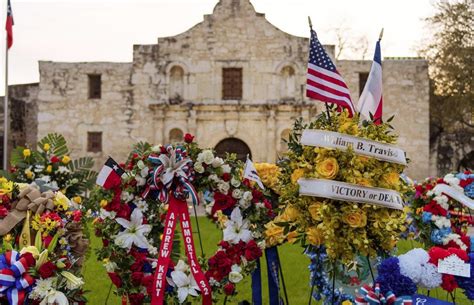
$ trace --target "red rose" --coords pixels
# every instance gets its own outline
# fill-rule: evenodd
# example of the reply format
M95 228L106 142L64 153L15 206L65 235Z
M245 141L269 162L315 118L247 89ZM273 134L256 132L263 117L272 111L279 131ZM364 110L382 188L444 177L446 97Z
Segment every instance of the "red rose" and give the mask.
M225 173L222 175L222 179L227 182L231 180L231 175L229 173Z
M192 143L194 139L194 136L188 133L186 133L184 137L184 141L187 143Z
M139 286L140 285L144 275L143 272L132 272L131 277L132 282L135 286Z
M23 254L20 257L25 259L28 267L35 265L36 261L31 253L27 252Z
M224 291L226 295L232 295L234 293L235 289L235 285L232 283L227 283L224 287Z
M221 210L225 210L229 208L231 208L236 204L236 200L231 196L217 192L214 195L214 199L215 203L211 211L211 215L214 215L217 211Z
M122 282L120 277L115 273L109 272L111 273L108 273L109 276L113 284L118 288L120 288L122 286Z
M102 239L103 247L108 247L108 246L110 242L108 239Z
M8 213L8 211L5 207L1 206L3 207L0 207L0 217L6 217Z
M53 163L57 163L61 161L60 160L57 156L52 156L51 159L52 164Z
M145 298L144 294L140 293L132 293L134 294L129 294L129 300L131 305L141 305L143 304L144 296Z
M48 235L47 236L43 238L43 242L46 248L47 247L48 247L52 240L52 236Z
M252 261L257 259L262 256L262 251L255 241L254 240L250 240L245 249L245 257L248 261Z
M1 197L1 201L3 205L10 203L10 197L6 194L5 194Z
M11 173L15 173L17 170L17 168L15 167L11 167L10 170Z
M147 288L147 292L150 296L153 292L153 286L154 276L152 275L147 275L149 276L144 276L142 279L142 285Z
M38 272L43 279L46 279L52 276L54 276L53 275L57 268L56 265L49 261L40 266L42 267L38 268Z

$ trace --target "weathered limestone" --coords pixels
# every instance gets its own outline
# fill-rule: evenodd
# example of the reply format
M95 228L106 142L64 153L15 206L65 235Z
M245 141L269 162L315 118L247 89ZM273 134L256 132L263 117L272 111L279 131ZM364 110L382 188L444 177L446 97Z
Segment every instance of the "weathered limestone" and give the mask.
M49 132L61 132L67 137L74 154L96 156L100 164L109 154L120 161L125 160L132 144L141 140L162 144L169 141L171 131L177 129L195 134L200 145L212 147L225 138L238 138L249 146L254 160L273 162L286 146L280 139L287 134L295 118L309 119L322 109L322 104L305 98L306 68L309 42L307 38L292 36L271 25L262 14L256 12L248 0L220 0L212 15L204 15L204 20L184 33L171 37L159 38L156 45L134 45L132 63L72 63L40 62L40 81L38 99L38 138ZM412 160L408 173L416 178L427 177L429 168L429 122L427 61L417 60L384 60L384 87L385 115L397 114L394 124L400 134L400 143ZM242 68L243 97L239 100L222 100L222 69L229 67ZM355 100L359 92L359 73L370 71L370 61L338 61L338 68L348 83ZM88 99L88 74L102 74L102 99ZM103 150L100 154L87 152L87 132L103 131ZM329 53L334 54L334 46L327 46Z

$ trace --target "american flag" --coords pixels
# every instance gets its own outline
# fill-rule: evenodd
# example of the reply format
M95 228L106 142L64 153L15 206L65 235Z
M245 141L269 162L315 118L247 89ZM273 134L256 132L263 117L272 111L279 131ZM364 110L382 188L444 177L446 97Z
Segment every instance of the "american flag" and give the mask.
M8 49L12 46L13 42L13 30L12 28L14 23L13 20L12 8L11 7L10 0L8 0L7 5L7 15L5 28L7 33L7 45Z
M322 46L318 39L315 31L311 29L311 36L307 78L307 97L329 103L333 103L348 110L350 115L352 116L354 112L354 107L351 99L349 90L345 82L337 70L336 67Z

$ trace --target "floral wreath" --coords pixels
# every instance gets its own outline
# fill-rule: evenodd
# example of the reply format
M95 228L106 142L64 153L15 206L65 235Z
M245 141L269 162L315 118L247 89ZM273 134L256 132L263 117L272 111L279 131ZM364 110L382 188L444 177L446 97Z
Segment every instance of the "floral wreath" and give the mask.
M85 283L80 276L82 264L89 241L84 237L83 232L87 219L75 202L70 200L58 190L54 192L46 188L41 188L34 184L18 184L1 177L0 182L0 203L2 210L0 217L0 229L3 238L0 250L0 272L3 276L0 280L0 301L6 299L9 304L17 305L30 304L56 304L61 305L74 304L85 304L87 301L83 295L82 287Z
M467 232L468 226L474 224L470 209L451 197L454 196L466 196L474 199L474 174L468 171L463 173L449 174L442 178L438 179L429 178L422 183L415 186L416 192L412 204L412 208L415 213L411 213L418 231L418 239L425 244L429 246L438 246L446 248L452 247L467 251L470 245L470 241ZM451 190L450 194L445 194L446 187Z
M223 229L223 238L216 251L209 259L201 258L200 264L213 293L229 296L236 294L235 285L254 270L265 246L265 241L263 236L264 226L273 216L272 205L267 193L253 186L251 182L242 178L243 164L232 155L228 155L225 159L219 157L211 150L201 150L193 140L193 136L185 134L184 143L173 146L154 146L144 143L138 143L126 164L121 164L125 172L120 186L111 190L95 189L91 196L91 202L99 202L101 207L95 223L96 234L103 239L103 248L98 251L98 259L103 261L108 274L117 289L116 293L123 298L128 298L131 304L141 304L145 301L149 301L153 292L154 273L157 267L157 253L162 241L158 237L163 235L165 218L169 207L166 203L166 188L172 191L173 196L192 199L198 194L208 214ZM179 238L175 238L172 251L172 263L167 272L166 295L168 302L184 303L190 297L197 297L201 293L199 287L190 271L189 263L180 257L179 248ZM175 160L183 171L164 180L162 174L167 172L165 162L154 162L166 159ZM178 164L182 158L189 158L192 163ZM176 150L182 156L175 158ZM186 179L182 180L184 174Z
M356 155L350 146L346 151L335 149L307 146L299 143L304 129L315 129L332 131L389 144L395 144L397 137L390 132L391 127L388 122L377 125L366 121L360 126L358 116L350 118L346 112L339 113L332 111L330 120L322 114L307 126L300 120L296 121L288 143L289 150L285 159L281 164L280 212L273 222L268 223L266 232L267 244L274 245L287 241L291 242L300 241L302 245L325 246L329 260L339 259L342 263L350 263L356 255L373 256L383 253L389 253L395 246L401 233L406 230L405 223L406 213L401 210L394 210L369 204L351 202L349 203L336 200L305 196L299 196L299 178L316 178L350 183L363 186L384 188L400 192L403 198L408 188L400 177L405 166L399 164L391 163L360 155Z

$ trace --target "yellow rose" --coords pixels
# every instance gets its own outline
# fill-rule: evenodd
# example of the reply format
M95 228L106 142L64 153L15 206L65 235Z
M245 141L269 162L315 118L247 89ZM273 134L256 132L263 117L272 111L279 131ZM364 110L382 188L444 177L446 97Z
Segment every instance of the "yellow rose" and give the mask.
M43 149L45 152L49 151L50 147L50 145L51 144L45 143L43 147Z
M310 227L306 232L307 239L310 244L316 246L323 244L324 240L324 234L323 230L317 227Z
M299 179L303 177L305 172L304 169L298 169L294 170L291 176L291 182L296 185L298 180Z
M316 172L318 173L321 178L330 179L334 179L337 175L339 170L339 166L337 161L335 158L331 157L319 162L316 166Z
M51 173L52 171L52 165L48 165L46 168L46 172L48 173Z
M296 221L301 214L300 213L298 209L293 206L290 205L286 207L283 213L279 216L279 220L282 221L289 222Z
M321 212L320 214L321 208L321 204L319 203L312 203L308 208L309 213L310 213L312 218L317 221L320 221L321 219Z
M24 158L26 158L30 156L31 156L31 150L29 149L25 149L24 148L23 153Z
M356 135L358 132L358 125L356 124L352 121L348 121L344 123L340 125L340 126L338 129L339 132L348 134L352 135Z
M100 206L101 208L105 208L107 206L108 202L107 200L103 199L100 201Z
M255 167L259 176L261 179L264 185L275 191L277 191L279 179L279 177L281 173L281 169L276 164L264 163L255 163Z
M62 163L64 164L68 164L71 160L69 156L64 156L62 159Z
M356 180L356 184L363 186L370 187L374 186L373 185L370 179L364 178L359 178Z
M285 237L283 233L285 228L278 226L272 222L265 224L265 226L266 230L265 230L264 234L266 238L266 243L270 246L278 245L279 244L283 242Z
M78 196L76 196L72 198L73 202L75 202L75 203L80 205L82 202L82 197Z
M353 304L350 300L346 300L342 302L342 305L353 305Z
M398 187L399 186L400 178L399 174L395 172L390 172L383 175L382 178L383 181L390 186L394 187Z
M367 222L367 217L364 213L352 212L347 212L349 213L344 213L343 218L342 216L343 221L353 228L358 228L366 226Z

